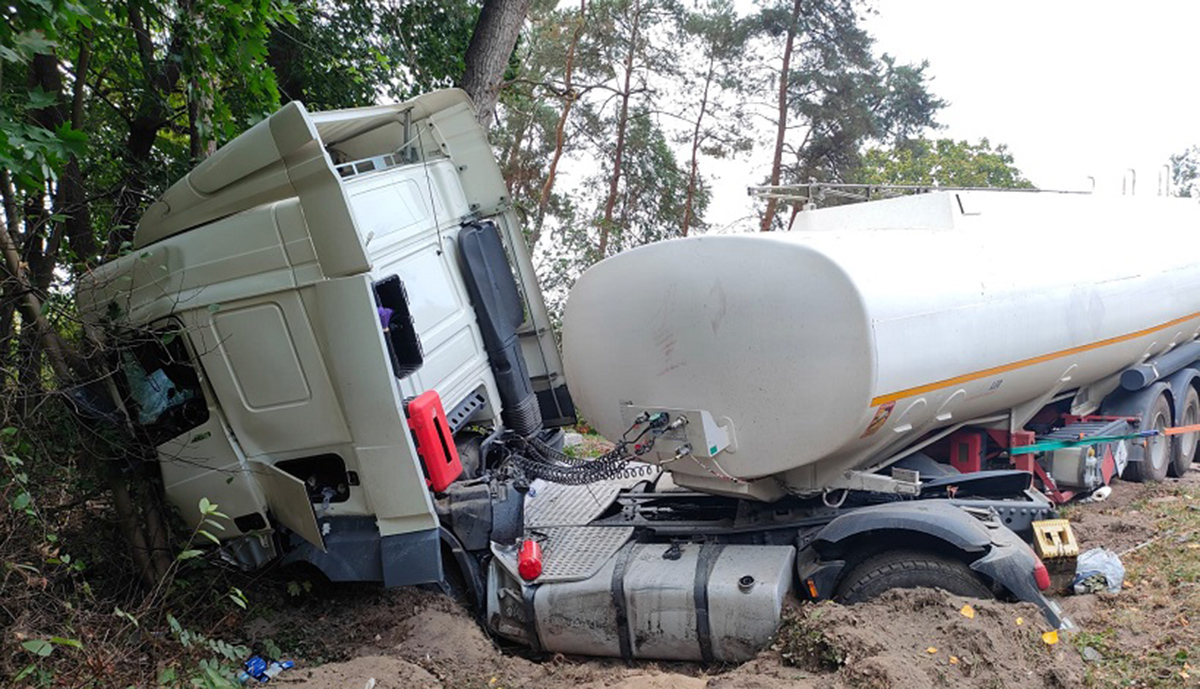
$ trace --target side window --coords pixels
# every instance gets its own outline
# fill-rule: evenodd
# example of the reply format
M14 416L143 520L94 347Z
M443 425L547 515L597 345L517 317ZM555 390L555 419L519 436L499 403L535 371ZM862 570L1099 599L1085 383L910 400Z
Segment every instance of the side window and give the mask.
M209 414L197 373L181 337L174 331L161 331L155 336L149 336L121 352L118 385L133 422L144 429L153 443L157 445L176 437L206 422Z

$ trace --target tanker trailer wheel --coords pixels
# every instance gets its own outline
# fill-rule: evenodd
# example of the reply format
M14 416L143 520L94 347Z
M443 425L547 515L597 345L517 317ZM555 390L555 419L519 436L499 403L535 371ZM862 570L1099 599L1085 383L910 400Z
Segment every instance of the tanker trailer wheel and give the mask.
M1171 440L1163 436L1146 438L1146 445L1142 460L1138 462L1130 462L1122 477L1135 482L1160 482L1166 477L1172 454ZM1171 409L1165 394L1158 395L1145 418L1149 421L1141 427L1145 430L1164 430L1172 425Z
M835 598L841 602L849 604L862 602L876 597L889 589L906 588L938 588L954 594L968 597L990 599L994 597L992 590L965 564L957 560L929 552L900 550L888 550L869 557L854 567L844 578L840 584Z
M1175 436L1172 445L1172 460L1168 468L1168 475L1175 477L1183 477L1192 463L1196 458L1197 445L1200 440L1200 433L1188 433ZM1190 426L1200 423L1200 395L1189 385L1179 414L1178 426Z

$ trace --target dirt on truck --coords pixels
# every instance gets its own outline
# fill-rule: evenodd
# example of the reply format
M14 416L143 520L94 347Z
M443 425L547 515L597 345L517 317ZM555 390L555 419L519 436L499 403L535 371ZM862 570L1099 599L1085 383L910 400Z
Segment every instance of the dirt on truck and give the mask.
M1077 629L1053 635L1035 605L963 598L933 589L897 590L866 603L847 607L833 602L792 604L772 645L750 661L736 666L641 662L630 665L615 659L528 655L492 641L466 609L444 595L413 589L392 591L348 589L308 599L290 609L236 623L248 643L270 638L300 662L273 682L294 689L386 689L472 687L721 689L941 687L1179 687L1200 686L1200 469L1194 468L1181 478L1157 484L1118 483L1107 501L1066 507L1082 550L1102 546L1121 554L1127 578L1120 594L1054 595Z

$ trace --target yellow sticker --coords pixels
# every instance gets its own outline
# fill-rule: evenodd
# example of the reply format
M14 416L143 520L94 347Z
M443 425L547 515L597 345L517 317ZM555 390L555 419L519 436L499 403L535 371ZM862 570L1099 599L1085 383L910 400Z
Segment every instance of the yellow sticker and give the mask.
M969 619L973 619L975 616L975 611L973 607L969 604L965 604L960 610L961 614Z
M1050 645L1055 645L1059 642L1057 631L1053 630L1042 634L1042 639L1045 644Z

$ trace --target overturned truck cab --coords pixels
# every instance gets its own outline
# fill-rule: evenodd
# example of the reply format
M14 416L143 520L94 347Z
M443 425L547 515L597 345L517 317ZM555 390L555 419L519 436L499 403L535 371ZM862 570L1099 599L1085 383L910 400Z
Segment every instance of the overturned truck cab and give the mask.
M141 219L131 252L89 274L76 293L92 334L116 345L106 392L120 416L156 448L152 463L166 495L195 526L202 497L231 517L221 538L223 555L249 569L277 563L311 566L334 582L367 581L392 586L434 584L465 597L492 632L549 652L728 662L747 659L771 640L788 595L857 601L890 586L940 586L965 595L998 595L1036 602L1056 625L1062 621L1041 593L1043 566L1023 540L1034 521L1053 516L1052 505L1020 470L947 475L918 452L883 473L860 472L828 490L790 491L783 482L728 476L718 461L757 443L732 408L640 390L655 406L624 399L603 414L619 420L611 452L583 460L563 449L561 428L577 416L551 323L504 180L467 96L449 89L394 105L313 114L293 102L225 146L164 193ZM773 448L780 459L794 448Z

